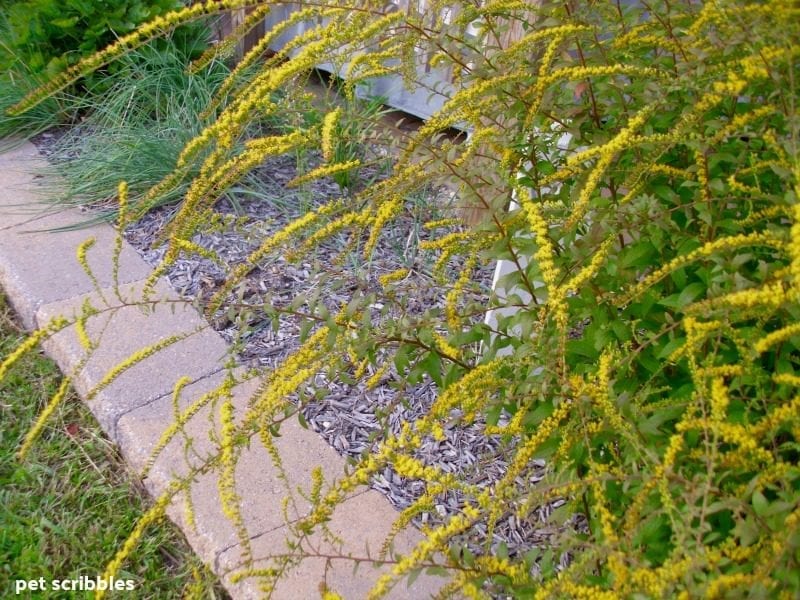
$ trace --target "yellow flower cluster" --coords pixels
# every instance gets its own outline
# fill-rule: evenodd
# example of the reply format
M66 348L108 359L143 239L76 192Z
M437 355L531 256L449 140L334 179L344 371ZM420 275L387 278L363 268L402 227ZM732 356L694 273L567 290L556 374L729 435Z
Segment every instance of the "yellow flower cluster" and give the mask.
M248 256L245 262L235 268L225 284L213 296L209 303L207 314L211 314L218 309L227 295L240 280L244 277L262 260L271 252L286 242L325 215L337 209L338 205L334 203L313 211L308 212L263 241L259 247Z
M702 201L708 203L711 199L709 187L708 168L707 158L704 152L695 151L694 155L695 159L697 181L699 185L700 197Z
M365 384L367 390L371 390L375 388L386 374L389 370L390 366L387 362L377 369L367 380Z
M796 203L793 208L793 221L790 232L790 239L788 248L791 259L791 264L790 266L793 286L795 290L796 297L800 297L800 203ZM795 180L795 195L800 198L800 166L795 168L794 176Z
M202 115L203 119L209 117L219 106L224 98L235 89L240 80L241 74L263 56L271 47L276 39L298 23L318 16L325 18L343 10L342 8L335 8L323 9L319 6L293 11L290 15L279 22L274 24L242 58L236 65L220 86L213 99ZM192 67L196 70L202 67L202 60ZM285 47L279 54L284 55ZM273 103L271 107L278 108Z
M76 331L80 344L87 352L92 350L94 348L94 344L91 340L86 329L86 325L89 318L97 314L99 311L92 306L91 300L87 297L82 304L81 313L76 322Z
M791 401L782 404L764 417L753 426L750 433L754 438L762 438L782 424L791 421L797 421L800 414L800 396L795 396Z
M174 239L173 241L177 248L189 255L196 255L207 259L218 264L223 264L222 260L215 251L203 247L198 244L186 239Z
M63 318L57 318L47 325L36 330L30 335L12 352L0 364L0 382L2 382L10 369L24 356L33 349L45 338L59 331L68 325L68 321Z
M362 162L358 159L354 159L346 162L322 165L300 176L294 178L286 183L287 187L297 187L310 181L334 175L338 173L347 172L360 166Z
M438 333L434 333L433 336L435 347L443 356L451 360L458 361L460 356L460 351L449 343L448 340Z
M648 106L632 117L628 123L612 140L601 146L597 146L572 156L568 160L568 166L573 166L595 155L599 157L596 164L590 171L577 199L571 209L571 213L564 226L568 228L573 227L583 219L592 197L600 183L603 175L610 166L618 153L630 146L635 139L634 133L637 129L641 128L652 113L656 107Z
M667 78L668 74L652 67L641 67L623 64L616 64L614 65L567 67L554 71L542 80L542 85L546 87L562 80L573 81L587 79L595 77L607 77L619 75L632 76L644 78L654 77L659 78Z
M731 292L717 298L701 301L687 307L687 312L694 313L714 307L725 306L750 309L755 308L761 309L772 308L777 308L790 299L783 282L777 281L764 284L758 288L742 290L735 292Z
M168 506L180 486L173 484L158 498L154 504L137 522L133 530L104 570L101 578L108 580L117 574L122 565L139 543L148 527L162 519ZM106 594L106 589L97 589L94 596L96 600L102 600Z
M372 253L377 243L379 237L385 225L393 218L399 214L403 206L403 198L397 195L383 202L378 208L373 217L369 236L364 245L363 252L363 257L369 257Z
M594 499L594 507L599 518L603 535L607 544L616 544L619 540L616 531L616 521L606 505L604 498L604 492L601 484L596 480L592 483L592 488Z
M76 257L78 262L90 280L95 290L104 302L106 302L102 289L91 267L88 262L87 253L96 243L96 238L90 237L83 241L78 247L76 253Z
M235 473L240 446L237 442L239 430L234 419L235 411L231 398L226 398L220 408L220 424L221 428L220 455L221 469L218 480L218 487L223 513L234 526L242 548L242 558L245 563L249 563L252 558L252 550L248 533L241 510L241 499L236 490L236 482Z
M757 353L761 354L771 347L784 341L796 335L800 334L800 323L794 323L796 324L789 325L768 334L762 338L755 344L754 349Z
M119 278L120 258L123 246L123 237L124 231L129 222L128 209L129 211L128 198L129 191L127 182L121 181L118 185L118 206L117 229L114 241L114 246L112 252L112 284L116 295L120 302L124 302L119 289Z
M472 421L480 410L490 399L490 394L492 390L502 386L502 381L497 377L497 372L503 363L503 359L497 359L475 367L458 380L441 392L433 403L429 412L429 418L431 422L447 418L452 410L457 407L463 411L464 415L463 419L468 423ZM430 433L430 429L424 425L419 428L422 433Z
M401 268L393 271L380 276L379 281L382 287L387 288L392 284L407 278L410 272L407 268Z
M50 417L61 404L66 395L72 380L68 377L64 377L58 389L45 407L39 414L35 422L27 432L16 454L17 458L21 461L25 459L33 445L40 435Z
M722 377L716 377L712 379L711 388L710 404L711 412L711 420L716 424L720 424L725 420L728 406L730 401L727 388Z
M321 147L324 160L328 161L332 160L334 153L334 148L336 143L335 136L338 123L341 117L341 108L337 108L327 113L323 120L321 128Z
M700 258L711 255L722 250L733 250L744 247L761 245L771 247L780 247L784 244L781 239L771 232L756 232L747 234L740 234L722 237L706 243L702 246L684 255L676 257L650 274L633 287L633 289L616 302L620 304L625 304L643 292L668 274Z
M425 539L416 546L413 550L402 557L398 563L394 565L390 573L386 573L379 578L367 596L368 600L374 600L384 595L388 590L393 580L404 575L436 552L446 552L447 546L447 541L455 535L467 529L480 515L480 511L474 506L468 504L462 510L462 514L454 516L444 525L429 531Z
M472 279L474 270L478 262L478 257L475 252L467 257L466 261L457 279L447 294L445 300L445 310L448 326L454 331L459 331L461 328L461 319L458 313L458 304L462 297L464 290Z
M551 310L555 320L560 329L565 330L567 322L567 309L565 299L565 288L559 284L561 274L555 265L555 249L549 235L549 225L541 213L539 205L531 199L528 189L522 189L518 196L526 215L531 230L534 235L538 248L534 255L547 291L547 307Z
M475 241L475 235L471 232L452 232L440 238L429 240L424 240L420 242L419 247L423 250L442 250L442 253L434 265L433 272L440 276L448 261L453 255L462 250L471 243Z

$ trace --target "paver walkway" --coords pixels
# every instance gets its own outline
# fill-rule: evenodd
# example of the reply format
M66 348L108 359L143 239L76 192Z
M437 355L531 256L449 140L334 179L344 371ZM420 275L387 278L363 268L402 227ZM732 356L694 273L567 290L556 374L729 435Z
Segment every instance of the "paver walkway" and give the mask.
M74 385L132 468L141 472L164 429L174 420L172 392L177 380L186 375L191 381L181 395L182 409L219 384L225 375L226 344L191 306L179 302L157 305L151 312L119 300L113 289L112 249L116 235L108 224L59 234L42 231L79 222L87 216L75 210L43 215L32 212L40 209L33 172L42 161L33 145L26 143L0 156L0 284L30 330L58 316L78 316L87 299L103 311L87 320L86 331L97 347L88 359L74 327L66 329L46 341L45 348L65 373L74 373ZM374 554L381 546L398 514L383 496L370 489L353 495L335 512L329 528L344 542L339 550L319 539L317 557L309 558L281 581L271 597L294 600L319 597L322 581L345 598L363 598L383 569L363 563L354 574L352 560L325 560L324 554L364 556L368 548ZM196 526L188 524L184 501L173 504L167 513L182 529L197 554L216 571L235 600L263 597L252 578L233 584L230 575L241 562L243 550L232 524L222 513L215 473L198 476L191 490ZM287 525L280 506L287 490L266 451L256 442L242 454L236 475L237 489L255 557L286 552ZM302 428L295 419L285 422L276 441L291 489L309 490L311 470L320 464L327 482L342 474L344 460L314 432ZM144 483L154 496L163 492L175 476L187 473L193 460L185 454L183 440L174 440L157 458ZM151 270L127 244L123 244L119 269L120 295L128 302L134 299ZM108 386L99 386L107 372L134 352L177 334L185 338L126 370ZM207 406L186 426L197 455L210 452L214 425ZM413 599L431 597L445 580L422 575L410 589L401 581L388 597ZM91 236L97 240L88 255L96 283L82 269L76 257L77 246ZM405 552L423 538L414 529L401 532L395 541L395 549ZM248 381L234 389L234 405L243 411L256 383ZM156 288L158 298L177 300L177 296L161 281ZM297 507L301 514L308 506Z

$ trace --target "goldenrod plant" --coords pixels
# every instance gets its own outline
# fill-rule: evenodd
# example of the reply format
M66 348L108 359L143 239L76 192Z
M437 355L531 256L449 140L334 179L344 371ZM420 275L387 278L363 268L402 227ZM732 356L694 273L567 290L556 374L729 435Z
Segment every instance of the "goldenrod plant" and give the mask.
M403 141L390 176L343 200L313 209L259 244L204 307L209 317L230 304L232 291L247 274L275 252L298 258L328 236L347 234L366 259L413 194L432 185L456 185L465 204L481 209L478 224L458 227L458 217L428 224L440 236L427 241L444 304L394 320L374 312L375 303L403 308L422 274L404 271L384 274L379 289L356 287L342 307L308 303L309 336L295 353L265 377L245 414L233 414L227 388L219 391L222 429L216 460L224 509L248 545L233 480L241 445L256 437L271 453L278 424L299 407L286 400L322 372L376 384L375 376L395 378L399 390L424 380L435 382L439 395L426 414L389 434L337 481L313 481L313 510L291 526L296 552L273 557L249 556L238 577L261 578L266 589L303 555L304 541L329 520L343 498L389 466L405 480L425 482L424 493L398 516L397 531L451 492L461 498L460 512L423 526L424 541L403 557L385 556L393 565L371 591L375 599L425 567L447 576L441 596L545 598L797 597L800 592L800 389L800 171L798 103L800 8L793 0L605 2L499 0L482 2L427 1L424 11L394 10L383 1L349 0L305 5L293 18L307 27L278 52L256 64L266 44L243 59L258 66L251 76L222 85L234 99L218 98L219 116L183 149L176 171L153 188L128 218L137 218L171 181L197 170L177 213L161 234L166 255L144 290L146 294L211 219L219 194L271 155L320 147L326 164L307 175L319 178L351 167L334 161L337 107L317 123L278 134L244 139L249 122L289 110L313 67L326 62L347 73L347 94L360 82L392 74L413 90L430 64L451 73L443 108ZM504 475L489 487L471 483L422 459L417 451L426 440L442 439L447 428L471 426L497 437L508 463ZM231 9L283 5L279 2L228 0L197 3L150 22L32 93L13 110L26 111L75 79L186 20ZM502 258L517 267L497 282L498 299L481 306L465 300L474 269ZM515 553L493 542L492 532L509 517L547 527L545 540ZM479 524L488 533L478 552L466 548L463 537ZM531 484L534 464L546 462L545 478ZM515 309L487 322L482 313L500 307ZM466 142L443 135L451 127L470 133ZM196 408L190 408L165 435L175 435ZM536 515L559 500L544 522Z

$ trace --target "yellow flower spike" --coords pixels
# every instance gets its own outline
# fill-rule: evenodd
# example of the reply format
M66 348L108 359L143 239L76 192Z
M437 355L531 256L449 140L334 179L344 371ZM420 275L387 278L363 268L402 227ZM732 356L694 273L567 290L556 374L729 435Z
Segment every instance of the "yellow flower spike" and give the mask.
M355 379L361 379L365 373L369 364L369 359L370 358L366 357L361 360L356 369L353 375Z
M540 272L548 295L546 305L550 310L560 330L564 330L567 322L566 289L558 283L562 275L555 265L555 247L549 236L549 225L542 215L539 204L532 200L528 191L523 190L520 199L538 248L534 255L535 260L539 266Z
M708 600L714 600L721 598L730 597L724 592L734 590L740 587L740 592L744 592L743 588L748 588L753 584L757 582L755 575L743 573L735 573L731 574L722 574L710 582L706 589L705 596Z
M219 43L209 46L197 59L193 60L189 67L189 72L196 73L200 71L210 63L218 56L228 56L232 53L235 46L250 30L257 26L268 16L272 9L271 4L263 4L265 5L255 6L252 11L248 13L242 22L230 33L223 38Z
M778 236L769 232L755 232L747 234L740 234L722 237L707 243L700 247L686 254L675 258L665 265L660 267L636 284L631 291L615 302L618 306L627 303L666 276L672 272L703 257L709 256L720 250L733 250L750 246L763 246L780 248L785 244Z
M120 258L123 246L123 241L124 231L128 223L129 213L128 195L129 191L127 182L121 181L118 185L118 208L117 229L114 240L114 246L112 252L112 284L116 297L123 302L119 286L119 278Z
M791 259L790 269L793 280L793 286L795 290L796 297L800 299L800 203L796 203L793 209L793 221L790 232L790 239L788 248ZM795 186L795 193L800 199L800 166L795 171L794 176L796 181Z
M800 386L800 376L795 375L791 374L773 374L772 378L774 382L780 385Z
M729 293L719 297L701 301L694 303L686 308L686 312L695 314L713 308L725 306L749 309L756 308L761 309L776 308L791 300L789 294L780 280L772 283L766 283L759 288L747 289Z
M156 354L160 351L181 341L196 333L194 332L173 335L135 352L109 370L103 377L100 382L87 392L86 397L87 401L94 399L97 395L109 385L124 372L139 363Z
M138 520L133 530L104 570L101 578L107 580L117 575L122 565L132 553L142 538L148 527L164 518L166 509L172 500L176 492L176 486L173 485L157 499L153 506ZM95 592L95 600L100 600L105 597L106 591L101 589Z
M223 397L228 394L231 384L226 381L224 385L219 389L204 394L179 414L176 414L175 419L162 433L154 448L151 452L144 468L140 474L140 478L144 479L160 454L169 443L184 427L188 421L204 407L219 397ZM173 412L179 409L176 396L187 382L186 378L182 378L176 383L176 387L173 393Z
M225 1L221 2L199 2L185 8L173 11L157 17L140 26L132 32L123 36L107 47L85 58L53 78L46 84L34 90L19 102L7 110L13 116L21 114L34 107L56 92L62 90L82 77L112 62L127 52L140 46L181 24L205 15L213 14L236 8L259 4L256 0L243 0L238 2Z
M207 118L215 111L226 96L235 90L242 72L264 56L267 51L273 45L274 40L298 23L317 17L326 18L344 10L343 8L322 9L321 7L316 6L293 11L288 17L273 25L243 57L222 83L211 102L200 117ZM277 56L283 56L289 50L285 46ZM260 80L263 84L263 79L257 77L253 84L257 85ZM266 78L267 82L273 80L271 75ZM269 98L265 94L264 98Z
M292 259L303 256L314 249L321 241L328 239L334 234L349 228L365 226L369 221L371 217L371 211L368 207L359 212L347 212L328 222L305 239L300 247L287 250L287 258Z
M407 268L401 268L386 274L379 276L379 282L382 287L386 288L397 282L407 278L410 272Z
M300 176L298 176L286 183L286 187L297 187L314 180L332 176L338 173L346 172L361 166L361 160L354 159L346 162L322 165Z
M89 250L96 244L96 237L90 237L83 241L78 247L76 253L76 259L90 280L95 290L101 298L103 302L107 304L101 287L97 279L91 266L89 265L87 255Z
M226 398L220 408L221 441L220 446L220 456L221 470L218 482L218 488L223 512L234 527L242 547L243 560L247 563L252 559L252 550L248 533L241 511L241 499L236 489L235 471L240 447L235 440L239 431L234 420L235 411L231 398Z
M431 230L444 227L449 227L461 224L461 219L457 218L445 218L429 221L423 224L423 227L428 230Z
M324 118L321 128L321 147L324 160L329 161L333 159L335 142L334 137L341 115L341 108L337 108L327 113Z
M33 426L28 430L20 447L17 453L17 460L24 461L33 445L39 437L47 422L54 412L62 403L71 384L71 379L68 377L64 377L58 389L46 406L39 414Z
M711 389L711 401L710 399L712 421L716 423L721 423L725 420L727 409L729 402L728 391L726 386L722 377L716 377L712 380Z
M251 402L248 410L244 416L242 428L246 430L258 423L269 419L284 408L288 397L298 389L301 384L317 374L331 354L331 348L327 342L330 332L329 327L325 326L320 328L313 334L274 371L270 375Z
M605 262L611 249L615 242L612 236L604 241L593 255L589 264L583 268L564 285L564 289L568 291L578 291L597 274Z
M429 412L429 419L434 420L440 420L448 418L451 410L457 407L462 409L467 414L474 413L489 399L488 393L502 384L497 375L498 370L507 358L499 358L485 364L479 365L471 370L458 380L441 392L435 400ZM421 433L425 434L430 431L422 429Z
M773 410L753 425L749 433L752 437L757 439L762 438L782 424L797 419L798 414L800 414L800 395L797 395L789 402L784 403Z
M402 557L398 563L393 566L392 571L381 576L367 596L368 600L374 600L383 596L387 593L393 580L403 576L434 553L443 551L447 541L455 535L467 529L479 516L479 512L473 505L467 505L462 510L462 514L454 516L444 525L431 530L423 541L418 544L411 552Z
M67 326L68 322L64 318L59 318L52 321L48 326L40 328L31 334L12 352L0 364L0 382L2 382L10 369L22 358L29 352L33 350L43 339Z
M754 347L755 352L759 354L766 352L771 347L784 341L796 335L800 334L800 323L794 323L796 324L789 325L770 333L758 340Z
M530 106L526 118L526 129L529 128L533 119L538 114L543 95L548 84L548 73L558 50L563 42L563 38L568 34L575 33L580 30L571 30L568 28L560 28L560 31L555 32L540 60L537 78L534 84L530 102Z
M191 241L184 239L173 239L172 241L175 245L178 248L186 254L190 256L194 255L204 258L221 265L225 263L224 262L215 251L203 247Z
M181 418L180 401L180 397L185 387L191 383L191 378L182 375L176 382L173 388L172 399L173 415L178 422Z
M76 322L76 334L81 345L87 352L92 350L94 348L94 344L91 340L87 332L86 327L87 322L90 317L97 314L99 311L92 306L91 301L87 296L82 305L81 313Z
M462 299L464 290L472 279L474 270L477 266L478 260L477 254L473 253L472 255L468 256L458 278L446 295L445 302L445 313L449 327L454 331L459 331L462 326L462 320L458 313L458 303Z
M364 246L363 253L363 257L369 257L377 244L378 238L384 227L389 221L399 214L403 207L403 198L400 196L394 196L381 204L378 208L373 219L369 237Z
M339 208L340 203L332 203L316 210L308 212L262 242L258 249L252 252L244 262L233 270L226 283L215 294L209 302L206 314L211 314L218 309L227 295L239 281L249 273L263 258L322 217Z
M434 333L433 336L435 347L444 357L454 361L458 361L460 356L459 350L450 344L444 337L437 333Z
M381 381L389 370L390 366L388 363L380 366L375 372L365 383L366 389L371 390L375 388Z

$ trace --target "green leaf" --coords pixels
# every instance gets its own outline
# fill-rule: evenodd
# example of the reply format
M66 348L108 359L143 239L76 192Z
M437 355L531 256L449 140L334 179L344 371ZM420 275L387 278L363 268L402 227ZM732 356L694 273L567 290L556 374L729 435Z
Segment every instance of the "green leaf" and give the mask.
M67 29L72 27L79 22L80 18L76 16L74 17L62 18L53 20L50 22L54 25L62 29Z
M769 508L769 502L762 492L757 490L753 493L752 500L752 505L755 512L758 516L762 517L766 515Z
M698 298L706 294L706 286L699 282L693 282L684 288L680 293L678 297L677 306L678 308L682 308L693 302Z
M684 346L686 342L686 338L683 336L678 336L671 340L662 347L660 349L656 355L656 358L661 359L665 359L672 355L675 351Z
M623 253L620 263L623 268L640 267L646 267L652 265L652 260L656 253L654 246L648 241L641 241L631 245Z

